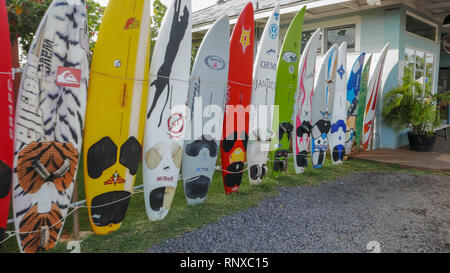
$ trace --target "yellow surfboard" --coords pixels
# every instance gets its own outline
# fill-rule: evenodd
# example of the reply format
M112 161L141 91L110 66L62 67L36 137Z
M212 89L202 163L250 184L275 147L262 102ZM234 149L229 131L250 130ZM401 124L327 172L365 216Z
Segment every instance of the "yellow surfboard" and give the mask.
M150 45L150 0L110 0L104 14L93 56L91 67L83 151L85 190L90 220L93 231L97 234L107 234L119 228L125 216L133 189L135 177L140 160L143 135L148 88Z

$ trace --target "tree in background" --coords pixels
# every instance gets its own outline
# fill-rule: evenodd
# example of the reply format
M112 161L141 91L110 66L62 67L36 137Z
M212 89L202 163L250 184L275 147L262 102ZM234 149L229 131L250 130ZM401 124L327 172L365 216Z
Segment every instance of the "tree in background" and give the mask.
M12 50L12 63L14 68L18 68L26 62L26 57L34 37L34 35L44 15L52 0L6 0ZM104 9L97 3L92 0L87 0L86 3L87 8L88 26L90 37L90 56L92 56L92 52ZM21 75L19 71L16 75L14 82L14 99L17 100L17 94L20 84Z
M19 44L24 52L28 52L30 46L34 36L34 34L41 20L44 15L47 8L50 4L51 0L32 1L20 0L6 0L11 39L13 45Z
M153 12L151 30L151 51L152 53L158 36L162 21L167 10L167 8L160 0L157 0L153 1Z
M11 41L13 45L18 45L22 50L25 56L28 51L33 39L35 33L39 25L41 20L52 1L53 0L6 0L10 29ZM92 0L86 0L88 23L88 29L90 36L90 49L92 51L103 13L104 9L96 2Z
M92 57L92 55L99 30L105 8L106 7L102 7L99 3L95 2L92 0L88 0L87 3L87 12L88 28L90 47L90 57Z
M153 1L153 11L151 31L151 52L153 52L154 48L162 21L165 14L167 10L167 8L160 0L157 0ZM198 45L193 45L192 47L191 60L191 69L198 51L199 47Z

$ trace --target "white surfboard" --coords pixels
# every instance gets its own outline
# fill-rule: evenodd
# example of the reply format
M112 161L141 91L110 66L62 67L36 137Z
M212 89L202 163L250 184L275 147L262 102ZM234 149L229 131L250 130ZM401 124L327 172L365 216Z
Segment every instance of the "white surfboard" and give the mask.
M328 135L331 127L330 114L330 110L331 106L330 99L333 95L335 87L335 83L337 66L337 58L339 50L337 45L335 44L327 52L322 61L318 75L316 79L313 99L312 114L311 145L311 159L313 168L317 169L323 166L328 148Z
M185 126L186 107L189 83L192 35L191 0L172 0L164 17L154 49L150 67L149 90L143 148L143 176L144 192L147 215L151 221L163 220L169 211L175 192L180 171L183 149Z
M186 139L184 143L182 166L183 187L187 203L191 205L205 202L214 172L217 159L222 131L223 112L225 108L229 61L229 49L230 29L228 16L224 15L217 20L205 36L199 49L192 70L188 96L188 104L189 110L186 119Z
M293 138L294 163L296 174L303 173L308 164L308 154L310 147L310 131L312 127L311 123L312 119L312 105L314 93L314 87L315 71L317 51L320 45L320 39L321 31L320 28L313 33L304 50L299 63L299 72L297 90L295 97L294 112L292 121L294 125Z
M333 164L339 164L343 163L345 153L346 131L346 116L347 88L347 81L348 77L347 68L347 43L343 42L339 48L339 53L337 62L336 79L336 84L335 91L330 103L332 107L331 110L331 126L329 138L329 145L331 157Z
M268 169L266 164L269 151L272 132L273 107L275 100L275 93L276 77L279 48L280 15L279 4L276 4L263 32L253 68L253 80L252 97L251 101L252 109L250 113L249 134L249 139L247 154L249 176L250 184L258 184L267 173Z
M367 92L364 123L363 127L362 142L364 148L366 151L369 147L370 141L373 133L374 123L376 112L376 107L378 98L381 91L383 87L382 81L382 77L384 65L387 53L391 43L387 43L381 52L378 60L369 82Z
M79 155L82 147L84 120L86 108L86 92L89 74L89 65L87 55L89 51L86 10L84 1L76 0L55 0L49 7L40 24L29 50L25 67L23 73L17 101L13 186L13 197L14 219L20 252L34 252L53 248L58 242L70 204L77 171Z

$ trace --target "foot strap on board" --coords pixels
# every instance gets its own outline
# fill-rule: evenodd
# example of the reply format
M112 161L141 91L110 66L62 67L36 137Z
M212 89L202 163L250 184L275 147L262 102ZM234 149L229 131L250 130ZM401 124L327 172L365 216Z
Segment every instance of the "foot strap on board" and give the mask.
M55 178L59 178L65 175L70 169L70 160L66 158L64 162L60 168L54 172L50 173L41 162L37 159L33 161L33 167L35 170L43 180L48 181L51 177Z

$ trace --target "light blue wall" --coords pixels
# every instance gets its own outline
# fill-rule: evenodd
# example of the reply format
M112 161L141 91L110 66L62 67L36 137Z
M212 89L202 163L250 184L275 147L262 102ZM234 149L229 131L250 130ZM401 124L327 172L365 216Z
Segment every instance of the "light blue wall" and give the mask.
M364 12L360 14L362 18L361 25L361 51L365 51L367 53L380 52L385 45L385 31L384 8L380 8L378 9L374 9Z
M383 44L390 43L390 51L398 52L399 53L395 58L397 60L386 60L386 63L395 63L392 68L386 65L385 69L391 68L391 71L385 71L388 75L385 81L385 85L377 106L377 121L376 125L378 130L375 136L375 149L382 148L387 148L394 149L404 144L404 134L398 134L391 128L383 124L381 115L385 94L394 88L399 85L399 62L400 58L403 45L401 39L401 20L403 13L401 6L393 7L384 11L384 37ZM386 57L391 59L391 56Z
M383 103L384 94L399 84L398 76L399 70L398 60L400 55L394 53L400 51L402 43L400 39L401 35L401 25L402 9L400 5L381 8L367 11L361 14L362 18L361 27L361 51L368 53L374 53L378 54L389 41L390 45L389 51L395 54L390 53L386 62L393 63L393 67L385 64L385 72L388 76L384 82L384 88L378 98L376 119L375 124L376 128L374 136L374 148L396 148L401 145L398 134L392 129L382 124L381 112ZM378 55L372 59L372 69L375 67Z

